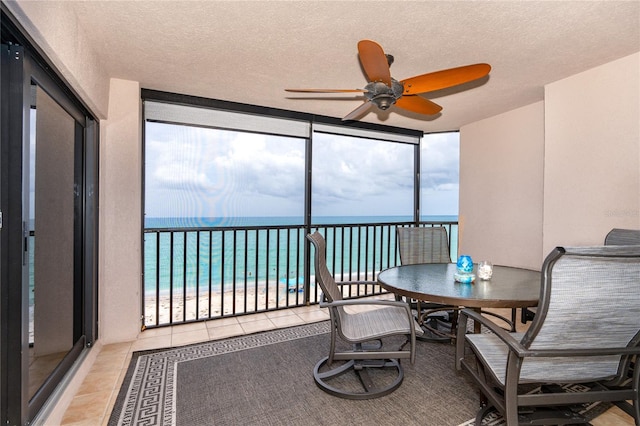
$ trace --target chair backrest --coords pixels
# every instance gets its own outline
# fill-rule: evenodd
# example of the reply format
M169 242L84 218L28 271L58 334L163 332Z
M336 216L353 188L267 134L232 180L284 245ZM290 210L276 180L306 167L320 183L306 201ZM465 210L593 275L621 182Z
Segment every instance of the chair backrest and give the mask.
M307 237L315 247L314 261L315 277L322 290L325 298L330 302L343 299L342 294L327 266L326 261L326 243L324 238L317 230L312 234L308 234Z
M613 228L606 236L604 242L605 245L640 245L640 230L631 229L627 229Z
M585 350L592 351L599 348L620 348L640 345L640 265L640 245L564 248L558 247L547 256L542 269L541 295L535 318L521 341L524 346L534 350L548 349ZM583 366L594 379L616 376L624 358L619 356L584 357L546 359L530 358L523 363L523 372L528 361L536 374L551 381L555 378L571 379L573 374L580 376L584 371L572 371L578 365Z
M447 233L445 227L397 227L397 241L399 249L401 264L404 265L424 263L450 263L451 261Z

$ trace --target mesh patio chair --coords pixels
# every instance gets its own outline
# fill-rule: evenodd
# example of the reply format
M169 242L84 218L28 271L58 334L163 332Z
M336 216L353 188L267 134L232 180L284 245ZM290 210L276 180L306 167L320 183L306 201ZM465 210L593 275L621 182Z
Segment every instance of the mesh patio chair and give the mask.
M630 365L640 353L640 245L571 248L555 248L543 263L540 304L530 327L525 333L508 333L472 310L464 309L460 311L460 322L466 324L468 319L479 321L491 333L467 334L459 327L456 345L456 368L468 371L479 386L483 407L476 418L476 426L488 412L495 409L503 415L508 425L527 424L568 424L585 422L576 412L568 407L572 405L600 401L614 401L626 407L625 411L634 417L636 426L640 424L640 373L638 369L629 377ZM559 392L558 384L587 384L590 390L585 392ZM530 393L532 386L541 386L541 392Z
M604 241L604 245L640 245L640 230L632 229L613 228L605 237ZM533 319L537 308L523 308L521 322L524 323Z
M431 263L451 263L447 232L444 227L398 227L396 232L401 264L405 265ZM457 307L425 301L411 300L411 306L415 308L418 314L418 322L426 332L420 340L450 342L457 319Z
M405 377L399 359L409 359L412 364L415 360L415 347L416 335L422 333L412 316L409 305L404 302L388 300L357 299L343 300L342 291L335 281L326 264L326 244L323 236L317 231L306 236L315 247L314 264L316 281L322 289L320 306L329 309L331 328L329 355L318 362L314 369L314 378L318 386L327 393L349 399L369 399L387 395L399 387ZM362 391L344 382L344 378L338 379L349 371L355 372L362 386ZM400 335L398 350L385 349L381 340ZM353 351L336 352L338 337L343 341L353 346ZM392 371L384 380L377 383L375 370ZM364 307L374 308L366 310L349 310L349 307ZM341 286L357 284L341 282Z
M607 234L604 241L604 245L640 245L640 230L630 229L626 229L614 228Z

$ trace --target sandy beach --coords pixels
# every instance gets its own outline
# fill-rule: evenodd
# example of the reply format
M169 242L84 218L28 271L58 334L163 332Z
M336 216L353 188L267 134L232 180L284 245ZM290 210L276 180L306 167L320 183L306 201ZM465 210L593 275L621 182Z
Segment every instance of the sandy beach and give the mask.
M223 316L256 312L277 307L298 306L304 304L304 291L287 291L286 285L280 285L278 289L274 285L269 288L268 297L264 286L257 291L252 286L245 291L243 287L236 290L206 292L196 296L195 292L187 292L186 299L181 291L174 294L172 304L169 294L161 294L159 298L158 324L164 324L201 319L216 318ZM156 295L145 298L144 324L148 326L156 324ZM170 314L173 310L173 318L170 322Z
M156 325L156 299L155 295L145 297L144 322L145 326L151 326L203 319L215 318L237 314L252 313L277 308L303 306L305 302L305 295L302 288L296 290L294 286L287 289L286 284L270 285L267 293L265 285L247 287L246 292L244 288L239 286L234 290L205 292L196 296L195 291L188 291L185 298L181 289L174 292L172 304L169 294L165 292L160 294L158 308L158 320ZM312 280L310 303L317 302L315 292L315 281ZM361 292L367 291L371 294L372 284L360 286ZM173 318L169 317L173 310ZM377 284L376 291L380 291ZM347 294L347 289L345 289L345 297Z

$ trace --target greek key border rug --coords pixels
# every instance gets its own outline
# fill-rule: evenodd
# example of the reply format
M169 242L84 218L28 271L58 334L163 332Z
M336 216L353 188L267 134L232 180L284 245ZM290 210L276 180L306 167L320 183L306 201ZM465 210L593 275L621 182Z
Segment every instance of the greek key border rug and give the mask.
M220 340L167 349L134 352L127 373L108 422L109 426L153 425L176 426L177 408L178 366L185 361L208 362L205 358L233 353L330 333L328 321L315 323ZM390 405L406 404L412 406L430 401L434 404L427 410L431 412L439 410L439 426L472 426L475 420L463 421L473 416L477 405L477 393L474 386L447 370L443 372L441 363L433 363L432 359L451 358L452 345L431 344L425 347L419 345L419 357L433 367L426 367L424 363L405 366L405 384L388 397ZM581 412L591 411L588 417L592 418L607 409L611 405L596 403L582 407ZM506 423L499 414L492 412L483 419L483 426L502 426ZM327 403L335 405L345 401L326 394L318 390L313 399L329 397L334 399ZM378 400L350 402L375 405L364 409L372 413L380 407ZM579 385L570 385L565 387L566 392L583 392L589 388ZM448 390L453 388L453 394L448 394L441 389L434 388L434 383L448 383ZM287 424L287 414L282 413L276 424ZM454 421L450 410L456 410L458 420ZM207 374L196 369L196 377ZM264 424L259 419L249 423ZM309 368L309 376L302 379L310 379L311 373ZM203 419L211 418L205 413ZM341 413L334 419L340 420ZM327 349L322 345L323 353ZM265 420L269 425L275 424ZM311 379L310 384L315 388Z

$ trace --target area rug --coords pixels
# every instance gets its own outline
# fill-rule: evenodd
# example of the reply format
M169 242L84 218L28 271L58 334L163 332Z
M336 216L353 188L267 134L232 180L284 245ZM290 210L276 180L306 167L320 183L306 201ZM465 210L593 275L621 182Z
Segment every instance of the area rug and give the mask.
M315 385L312 373L315 363L327 354L329 345L328 322L317 323L164 350L135 352L109 420L109 426L150 425L306 425L378 425L417 424L450 426L471 424L478 407L478 395L475 387L465 374L457 373L453 367L454 349L452 345L421 342L417 344L416 363L403 362L405 377L401 386L391 394L377 399L358 401L341 399L325 393ZM498 415L487 419L486 425L500 425L504 423Z

